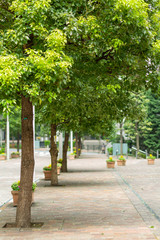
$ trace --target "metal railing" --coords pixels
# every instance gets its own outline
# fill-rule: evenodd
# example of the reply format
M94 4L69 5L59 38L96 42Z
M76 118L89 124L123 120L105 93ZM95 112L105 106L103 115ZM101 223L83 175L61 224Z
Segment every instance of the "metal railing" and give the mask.
M159 157L159 150L155 151L154 150L150 150L148 154L147 150L143 151L139 149L139 151L137 151L137 148L135 147L130 148L135 151L135 155L137 159L138 157L138 152L143 153L144 155L145 153L146 159L148 155L149 157L149 153L150 153L155 156L155 154L158 160Z

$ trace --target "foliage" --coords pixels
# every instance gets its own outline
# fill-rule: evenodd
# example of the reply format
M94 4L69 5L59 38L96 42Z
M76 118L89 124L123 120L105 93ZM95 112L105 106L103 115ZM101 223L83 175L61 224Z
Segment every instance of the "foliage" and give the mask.
M115 161L112 157L108 157L110 158L105 161L107 162L115 162Z
M152 124L150 120L149 122L148 115L148 104L149 100L146 95L143 91L142 91L135 94L131 94L131 98L132 104L130 111L132 112L131 117L125 121L124 125L125 133L126 134L128 139L134 141L132 142L136 142L137 147L139 150L139 142L138 140L140 136L141 138L147 136L148 132L151 131L152 127Z
M11 155L20 155L20 153L18 152L12 152Z
M148 100L149 98L148 107L148 120L152 123L150 131L144 136L144 143L145 147L149 150L158 151L156 150L160 149L160 141L159 137L160 133L160 97L154 94L150 91L148 91L147 94Z
M107 148L107 150L110 156L111 155L113 154L113 147L109 147L111 148Z
M0 154L5 153L5 148L1 148L0 150Z
M50 140L46 140L44 141L45 147L46 147L50 145Z
M57 168L61 168L62 167L62 163L57 162L59 163L57 163Z
M150 153L148 157L147 155L147 159L155 159L156 157L151 154Z
M51 163L50 165L43 167L43 170L47 171L51 171Z
M63 159L58 159L58 163L61 163L62 165Z
M51 164L42 168L44 169L42 170L47 171L51 171L52 167L51 168ZM63 165L61 163L57 162L57 167L61 167Z
M12 190L15 191L19 191L20 189L20 181L16 182L14 182L11 186ZM37 186L36 183L33 183L32 186L32 191L34 191Z
M124 156L121 155L118 159L124 161L126 160Z
M138 158L141 158L146 159L146 155L147 154L140 152L137 153Z

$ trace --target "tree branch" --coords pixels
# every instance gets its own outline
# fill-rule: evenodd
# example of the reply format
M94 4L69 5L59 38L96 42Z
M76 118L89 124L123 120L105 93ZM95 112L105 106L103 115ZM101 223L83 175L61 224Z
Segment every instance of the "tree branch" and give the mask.
M102 56L96 59L96 62L98 62L103 59L106 60L109 58L107 57L112 57L111 54L113 50L113 46L112 48L102 53Z

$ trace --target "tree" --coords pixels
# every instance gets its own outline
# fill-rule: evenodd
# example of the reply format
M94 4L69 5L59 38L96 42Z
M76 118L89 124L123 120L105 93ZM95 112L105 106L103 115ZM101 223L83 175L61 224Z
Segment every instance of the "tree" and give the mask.
M69 85L70 91L74 91L74 85L76 81L81 90L80 95L81 97L84 93L87 100L87 91L83 91L85 86L85 81L90 83L87 89L89 93L88 98L92 97L91 104L96 105L96 101L100 102L104 108L102 112L108 113L108 119L122 118L127 111L128 101L130 95L130 91L136 91L142 86L151 86L157 87L156 74L155 70L157 66L153 60L152 49L152 44L154 40L154 30L151 25L150 15L147 13L152 11L151 7L144 1L140 0L133 1L109 0L72 2L74 1L59 1L41 0L27 1L15 0L12 3L8 0L7 5L1 4L1 13L7 12L3 31L0 34L1 43L0 48L1 53L0 80L0 93L3 98L22 100L22 167L20 195L17 211L17 226L21 227L30 225L30 205L34 162L33 151L32 114L33 116L32 103L37 104L47 99L51 104L61 90L64 83L68 81L69 75L69 68L72 62L66 53L74 59L74 63L72 71L72 81ZM93 118L94 110L90 109L91 117L86 117L85 122L93 122L97 120L98 108L96 112L96 118ZM55 134L55 123L51 121L52 129L51 133ZM27 203L26 192L31 191ZM78 123L75 127L79 124L81 119L85 119L80 115ZM25 180L27 173L29 177L27 183ZM55 148L54 142L51 148ZM67 43L67 49L64 48ZM8 18L10 24L7 23ZM95 97L92 96L96 93ZM105 99L104 103L101 102Z
M150 131L148 131L144 138L144 143L148 150L151 150L156 152L159 148L160 149L160 113L160 97L154 94L150 91L148 91L147 94L147 98L149 99L148 106L148 117L147 115L148 121L149 121L152 123Z
M40 102L43 97L50 101L60 89L60 83L68 80L68 69L71 65L71 59L64 54L63 49L65 47L66 39L65 35L52 24L47 16L48 13L51 9L51 4L49 0L41 1L35 0L31 2L16 0L12 2L7 1L7 5L1 5L2 9L10 13L9 18L13 19L10 25L6 24L6 26L0 34L2 41L0 62L1 60L0 73L0 92L2 99L16 99L18 103L21 101L22 109L22 154L21 171L20 184L19 201L17 209L16 221L17 227L26 227L30 226L31 220L31 199L33 176L34 163L33 144L33 109L32 104L35 103Z
M135 142L136 144L137 151L139 151L140 145L140 140L139 142L140 136L145 137L148 132L152 129L152 124L150 120L148 118L148 110L147 103L148 105L148 100L144 92L140 92L137 94L132 94L131 99L132 97L132 106L130 109L131 117L124 124L125 132L126 133L128 138Z

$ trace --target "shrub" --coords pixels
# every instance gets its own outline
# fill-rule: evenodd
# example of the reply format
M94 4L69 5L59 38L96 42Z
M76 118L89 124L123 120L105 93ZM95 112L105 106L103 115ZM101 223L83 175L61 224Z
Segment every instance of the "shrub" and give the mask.
M113 147L108 148L107 150L110 156L111 155L113 154Z
M0 150L0 154L5 153L5 148L1 148Z
M146 154L144 153L138 152L137 156L138 154L138 158L142 158L146 159Z
M46 147L50 145L50 140L46 140L44 141L45 147Z
M15 155L20 155L20 153L18 152L13 152L10 154Z

